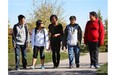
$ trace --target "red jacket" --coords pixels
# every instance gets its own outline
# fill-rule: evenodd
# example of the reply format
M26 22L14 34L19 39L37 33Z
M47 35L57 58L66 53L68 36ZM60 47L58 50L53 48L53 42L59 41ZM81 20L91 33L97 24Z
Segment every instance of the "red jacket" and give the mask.
M99 19L94 20L96 21L88 21L86 25L84 36L84 42L86 45L87 41L92 42L98 42L99 40L99 44L102 45L104 44L104 35L105 33L103 23L100 21L99 23ZM99 24L100 22L100 26Z

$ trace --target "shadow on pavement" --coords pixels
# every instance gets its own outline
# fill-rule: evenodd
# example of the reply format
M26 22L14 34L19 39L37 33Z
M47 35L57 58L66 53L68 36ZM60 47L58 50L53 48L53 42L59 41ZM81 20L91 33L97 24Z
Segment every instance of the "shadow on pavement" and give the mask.
M73 71L60 71L46 72L10 72L9 75L96 75L96 73L97 72L93 71L83 70L85 71L81 70L79 71L77 70Z

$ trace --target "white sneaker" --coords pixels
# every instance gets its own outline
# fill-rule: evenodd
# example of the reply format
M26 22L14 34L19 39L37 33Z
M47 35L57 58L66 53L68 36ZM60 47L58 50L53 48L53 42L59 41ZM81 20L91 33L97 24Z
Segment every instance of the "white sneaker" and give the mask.
M34 68L36 67L32 66L29 68L36 69Z
M45 67L43 66L41 66L41 69L45 69Z
M100 66L98 65L96 65L95 68L96 69L100 68Z
M19 70L21 69L17 68L14 70L21 71Z
M90 68L94 68L94 66L92 65L90 65Z

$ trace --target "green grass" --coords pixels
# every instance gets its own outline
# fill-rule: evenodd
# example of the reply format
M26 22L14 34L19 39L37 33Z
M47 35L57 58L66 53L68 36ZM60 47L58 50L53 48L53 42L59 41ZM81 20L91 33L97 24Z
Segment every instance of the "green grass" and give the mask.
M15 68L15 57L14 53L8 53L8 69L11 70ZM52 62L52 53L50 52L45 52L45 63ZM32 59L33 55L32 53L27 53L27 62L29 67L32 63ZM66 59L68 59L68 55L67 52L61 52L60 54L61 58L60 56L61 60ZM38 52L37 64L40 64L40 57ZM20 64L22 64L21 61L22 59L20 54ZM86 55L83 53L81 53L81 55Z
M97 75L107 75L108 71L107 73L108 69L108 64L107 63L103 65L97 70Z

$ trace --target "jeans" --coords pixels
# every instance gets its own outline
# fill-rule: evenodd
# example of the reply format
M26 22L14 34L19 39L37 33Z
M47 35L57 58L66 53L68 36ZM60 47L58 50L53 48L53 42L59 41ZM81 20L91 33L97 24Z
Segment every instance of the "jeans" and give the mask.
M27 58L26 53L27 53L26 49L26 45L20 45L16 44L15 53L15 59L16 69L20 68L19 67L20 59L20 50L22 55L22 60L23 68L25 68L27 64L27 61L26 56Z
M94 65L94 66L98 65L98 52L99 54L98 47L98 42L88 42L88 46L90 55L90 61L91 61L90 65Z
M73 46L69 45L68 46L68 50L69 62L69 66L74 65L73 59L74 61L74 55L75 57L75 63L76 65L79 64L80 51L80 49L78 45Z
M38 54L38 51L40 51L40 59L44 59L45 57L44 50L44 46L38 47L39 46L34 46L33 54L33 58L37 58Z

